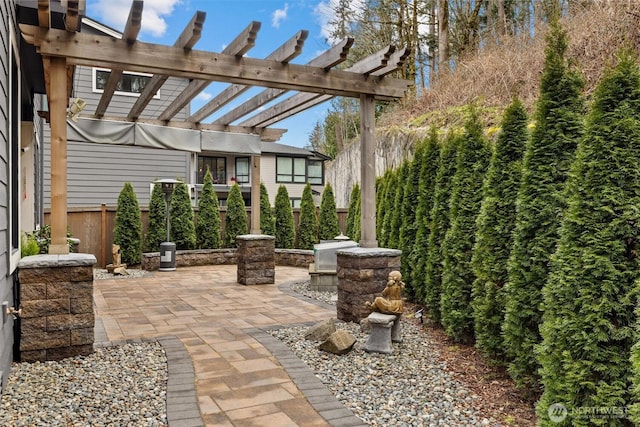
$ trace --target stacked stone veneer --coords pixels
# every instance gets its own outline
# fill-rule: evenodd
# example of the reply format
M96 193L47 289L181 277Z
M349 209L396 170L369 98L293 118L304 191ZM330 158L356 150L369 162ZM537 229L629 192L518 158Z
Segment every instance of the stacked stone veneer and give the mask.
M237 248L237 282L244 285L271 284L275 283L275 237L266 235L241 235L236 238Z
M185 267L211 265L222 265L235 264L237 261L237 251L233 248L228 248L224 249L211 249L189 250L176 250L176 267ZM160 252L142 253L141 269L148 271L155 271L159 269L160 265Z
M361 248L357 247L337 251L337 267L338 287L337 318L344 321L359 322L370 314L371 310L365 307L365 302L372 302L376 296L380 296L386 285L389 273L394 270L400 270L400 258L402 253L400 250L380 248Z
M65 255L40 255L25 257L19 263L20 296L22 313L21 318L20 350L21 360L28 362L52 360L58 360L63 358L89 354L93 351L94 335L93 286L93 267L96 262L95 256L88 254L72 254Z

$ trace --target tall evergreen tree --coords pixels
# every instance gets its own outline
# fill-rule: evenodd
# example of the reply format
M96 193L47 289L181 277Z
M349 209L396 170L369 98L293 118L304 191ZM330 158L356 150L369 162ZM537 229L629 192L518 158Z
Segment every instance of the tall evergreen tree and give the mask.
M440 147L438 140L437 132L434 127L425 143L425 147L420 170L418 206L416 212L417 231L415 239L415 243L411 254L412 270L412 281L415 292L415 301L423 302L426 295L426 267L430 230L431 211L433 204L435 189L435 183L438 166L438 159L440 155Z
M389 170L386 174L386 188L382 202L382 217L381 238L379 244L383 247L389 247L388 243L389 241L393 211L392 206L395 199L395 192L397 184L397 177L398 173L397 170Z
M583 82L579 74L571 69L565 57L567 46L567 35L554 23L547 34L546 62L541 79L540 94L534 117L535 125L524 154L522 176L516 202L517 210L513 244L508 263L508 281L504 288L505 302L505 317L503 329L505 349L509 364L509 373L518 385L527 390L539 390L538 364L534 352L534 346L540 342L539 326L542 319L541 305L542 301L541 290L549 273L549 258L555 250L561 214L565 207L564 188L577 143L583 133L584 100L582 96Z
M316 207L313 198L311 186L307 183L303 191L301 200L300 215L298 225L297 238L298 236L297 247L301 249L311 250L318 241L318 221L316 211Z
M320 208L319 229L319 240L331 240L340 234L338 218L334 194L330 183L326 183L322 195Z
M504 359L501 329L504 317L504 304L503 287L507 280L507 264L512 244L512 235L515 223L516 208L515 201L520 182L523 152L528 138L527 125L527 114L520 100L516 100L506 109L502 123L502 129L496 140L488 172L483 187L483 198L480 212L477 221L477 232L472 258L472 267L476 278L473 285L472 295L476 344L485 354L495 361Z
M121 262L128 264L139 264L141 260L141 251L142 231L141 214L135 192L130 182L125 182L118 198L115 218L114 235L114 243L120 246Z
M280 185L277 192L275 202L275 248L290 249L294 248L295 234L294 221L292 208L287 189L284 185Z
M455 173L456 167L457 148L462 137L449 134L440 151L437 174L436 175L433 205L430 215L430 227L425 268L425 304L429 310L432 320L440 323L441 317L440 305L442 281L442 265L443 261L442 244L450 225L449 212L449 205L452 187L452 179Z
M383 210L383 203L386 190L386 185L387 171L384 175L376 178L376 238L380 246L383 246L381 234L382 234L382 221L384 216L382 212Z
M471 305L471 292L475 277L471 268L471 255L475 240L476 222L482 200L482 186L491 154L490 147L483 135L483 129L476 112L472 111L471 118L466 122L464 134L459 144L456 162L456 172L453 179L450 208L451 225L446 234L442 245L443 264L441 303L442 323L447 334L458 342L470 343L473 339L473 311Z
M404 188L408 173L408 162L405 161L400 167L397 172L397 179L396 186L394 189L394 194L393 203L390 207L391 219L387 244L388 248L399 249L400 247L400 229L402 222L402 203L404 196Z
M543 323L540 330L543 340L538 352L544 392L537 406L540 425L558 425L549 419L548 407L557 401L566 405L569 412L565 425L594 425L592 420L573 416L572 410L584 407L619 408L630 406L633 400L631 394L632 382L631 349L638 339L635 311L638 298L640 271L640 178L640 72L636 55L624 51L616 68L607 72L596 88L592 108L587 118L585 137L580 141L567 186L567 208L563 216L556 253L552 258L551 273L543 289ZM607 426L628 426L623 419L605 419Z
M408 297L413 299L415 295L415 288L412 282L412 270L411 255L413 251L417 231L416 210L418 205L419 193L420 175L422 164L422 159L425 146L421 141L417 146L415 152L414 157L408 165L407 179L406 179L403 191L403 197L401 209L402 213L400 232L399 246L402 251L401 262L401 273L405 283L405 292Z
M357 211L358 196L360 192L360 188L357 182L353 187L350 195L349 204L346 223L346 236L355 241L359 241L359 235L357 236L355 235L356 219Z
M176 245L176 249L190 250L196 248L196 238L194 220L194 214L187 185L183 181L176 185L171 197L170 208L170 231L171 239Z
M262 234L268 235L275 236L275 220L272 208L270 204L267 188L262 181L260 187L260 226Z
M199 248L216 249L221 247L221 223L218 198L213 186L212 174L208 168L205 174L201 196L198 201L198 219L196 227L197 244Z
M237 247L236 239L238 235L244 235L248 233L248 224L246 208L239 185L234 183L229 192L227 200L227 207L225 221L224 246L228 248Z
M640 338L638 338L635 345L632 348L631 359L633 373L632 377L633 383L632 395L633 401L629 408L629 419L636 425L640 425ZM640 337L640 304L636 310L636 336Z
M166 202L165 195L160 184L155 184L152 191L149 206L149 217L147 230L145 234L143 247L145 252L159 252L160 244L166 240Z
M359 243L360 242L361 234L361 192L359 186L356 195L355 208L354 227L354 231L355 241Z

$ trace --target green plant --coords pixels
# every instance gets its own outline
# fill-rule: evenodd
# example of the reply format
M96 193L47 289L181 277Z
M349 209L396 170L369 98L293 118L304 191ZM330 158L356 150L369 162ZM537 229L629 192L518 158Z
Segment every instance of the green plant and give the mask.
M188 187L185 182L181 182L175 185L171 198L170 205L170 233L171 239L176 245L176 249L188 250L196 248L196 238L193 209L191 203Z
M504 361L503 343L501 331L504 315L504 296L503 288L507 280L507 263L512 245L516 211L515 201L521 178L522 157L528 136L527 127L527 114L520 100L514 100L505 112L500 132L496 140L492 157L483 188L483 201L477 221L477 231L472 258L472 267L476 278L473 284L472 299L476 345L486 355L494 361Z
M117 205L114 223L114 235L113 239L114 243L120 246L121 261L126 264L132 265L139 264L141 260L142 225L141 220L141 214L136 195L130 181L125 183L119 195Z
M40 247L37 240L33 234L23 232L21 236L21 257L31 256L32 255L36 255L40 253Z
M482 186L489 161L491 150L483 135L482 126L475 111L472 111L459 144L456 162L456 172L453 178L450 207L451 226L447 231L442 246L443 262L441 302L442 323L447 334L458 342L471 343L473 339L473 311L471 305L471 291L475 277L471 268L471 258L476 230L476 221L482 200Z
M164 242L167 238L166 233L166 202L165 195L160 184L154 184L149 205L149 217L147 229L144 239L143 248L145 252L158 252L160 248L160 243Z
M326 182L322 195L320 208L319 229L319 240L331 240L340 234L340 231L338 221L338 217L334 195L331 184Z
M275 247L283 249L293 249L295 238L295 232L293 214L291 204L286 187L284 185L280 185L275 200Z
M227 207L225 223L224 246L230 248L237 246L236 239L238 235L244 235L248 233L248 225L246 209L240 188L238 184L234 183L229 192L227 200Z
M430 233L431 211L433 207L435 188L435 184L438 167L438 160L440 153L440 146L436 129L434 128L425 142L425 146L420 171L418 203L416 214L417 230L415 238L415 242L412 253L410 254L412 266L412 284L415 293L414 299L422 304L426 295L426 266Z
M449 212L449 204L452 186L452 178L455 173L457 150L461 138L449 133L440 151L438 162L438 168L435 181L433 207L430 214L429 235L427 250L427 258L425 264L425 304L429 310L432 320L439 322L441 318L440 304L442 281L442 243L450 225Z
M360 188L357 182L353 187L350 195L349 204L346 223L346 236L352 240L358 242L360 236L356 234L356 228L357 208L359 201Z
M318 242L318 221L316 211L316 207L313 198L311 186L308 182L304 188L301 200L300 214L297 233L297 247L300 249L313 249L314 244Z
M204 179L201 196L198 201L198 219L196 227L197 244L199 248L216 249L221 247L221 225L219 205L218 199L215 191L213 187L213 182L210 170L207 168Z
M565 55L567 48L567 35L554 23L547 36L546 61L541 80L540 93L534 117L535 125L525 150L521 182L516 201L517 209L513 244L508 263L508 281L504 288L505 300L505 318L502 329L506 354L510 361L508 367L510 375L521 388L535 393L539 391L539 366L535 356L534 347L540 340L539 327L542 320L542 287L548 278L550 257L555 252L560 222L565 205L565 184L577 144L583 133L583 123L584 101L582 96L583 82L579 74L571 69Z
M275 236L275 220L272 208L270 204L269 197L266 187L263 182L261 182L260 189L260 218L261 232L266 235Z
M539 425L556 425L549 417L548 407L556 402L564 402L569 412L566 424L577 425L596 424L571 414L573 408L594 407L604 408L627 407L633 403L631 349L640 336L635 328L637 320L635 312L639 296L640 260L638 253L640 245L640 181L630 178L640 176L640 75L637 55L623 50L615 68L607 71L595 90L590 113L587 117L585 137L579 142L575 160L571 167L566 189L567 207L562 218L557 250L551 259L551 272L543 290L543 321L540 331L543 339L537 352L544 391L537 405ZM630 425L623 419L605 419L607 426L625 426Z
M48 253L49 246L51 241L51 226L48 224L43 224L37 229L32 233L40 248L40 254L44 254ZM67 242L71 251L73 244L73 240L69 239L72 235L70 230L71 229L67 228Z
M404 162L397 171L397 178L396 185L394 188L393 193L392 205L389 207L391 214L390 226L388 236L387 245L389 248L398 249L400 248L400 230L402 223L402 203L404 196L405 183L408 176L408 163Z

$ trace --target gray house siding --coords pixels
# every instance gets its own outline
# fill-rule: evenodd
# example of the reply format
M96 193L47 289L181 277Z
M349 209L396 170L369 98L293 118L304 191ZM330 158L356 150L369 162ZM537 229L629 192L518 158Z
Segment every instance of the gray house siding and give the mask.
M13 305L13 278L10 259L12 231L11 233L10 214L12 192L11 185L17 185L16 180L10 177L10 167L13 150L17 150L17 135L12 135L12 120L18 120L17 116L12 118L10 101L12 84L10 80L11 60L13 51L10 32L16 28L15 22L15 0L0 1L0 135L0 301L8 301ZM3 324L0 319L0 367L3 387L6 382L13 356L13 319L9 318Z
M67 178L68 182L67 193L67 203L69 207L96 207L103 203L112 206L116 206L119 193L126 181L132 183L140 206L148 206L150 193L149 184L156 179L165 178L188 178L189 153L130 146L124 146L90 143L68 142L67 153ZM45 143L44 160L44 199L45 209L50 207L51 184L50 145ZM47 130L46 141L50 140Z

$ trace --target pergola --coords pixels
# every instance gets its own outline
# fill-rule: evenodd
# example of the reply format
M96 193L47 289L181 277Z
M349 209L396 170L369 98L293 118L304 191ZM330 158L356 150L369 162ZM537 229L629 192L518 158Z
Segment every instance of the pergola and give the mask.
M253 22L219 53L192 49L200 37L205 17L205 12L196 12L172 47L136 41L141 25L143 0L133 0L127 22L121 39L79 33L84 0L66 0L65 31L50 26L50 0L38 0L38 25L20 24L21 35L42 56L51 130L51 244L48 251L53 254L67 254L67 117L74 66L109 67L111 72L96 110L82 113L85 117L133 122L142 120L140 116L151 99L170 76L190 79L190 83L156 119L143 121L170 127L210 130L261 135L262 140L277 140L285 130L268 127L291 116L337 96L360 98L361 132L361 247L377 248L375 224L375 129L374 104L376 100L395 100L403 97L411 82L387 76L403 66L409 51L389 46L341 71L333 67L345 61L354 39L345 39L304 65L292 64L291 60L300 54L308 32L300 31L264 59L256 59L243 56L255 43L261 23ZM154 73L126 117L104 117L123 71ZM222 82L230 85L184 121L173 120L175 115L212 82ZM206 118L255 85L266 88L261 92L211 123L202 123ZM260 164L258 156L252 156L252 206L259 206ZM252 209L252 233L259 234L259 209ZM291 91L298 92L260 112L260 107Z

